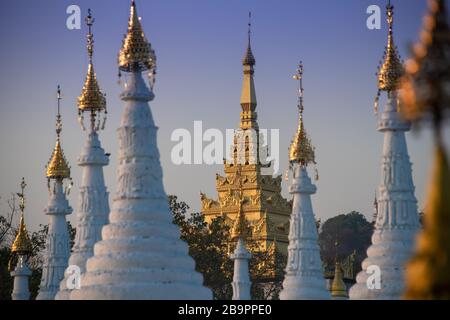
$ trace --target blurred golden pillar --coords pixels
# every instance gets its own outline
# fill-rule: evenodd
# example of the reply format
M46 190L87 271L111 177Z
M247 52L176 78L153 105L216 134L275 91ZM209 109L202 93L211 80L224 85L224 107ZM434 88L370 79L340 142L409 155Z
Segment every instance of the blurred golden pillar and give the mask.
M420 35L420 41L413 47L413 57L406 63L406 73L402 81L402 111L406 118L416 123L425 120L431 120L433 125L435 144L435 157L431 180L428 189L423 230L417 240L416 254L408 264L406 276L406 290L404 298L409 299L450 299L450 174L449 163L444 144L442 133L445 118L450 114L450 32L445 0L429 0L429 13L424 18L423 30Z

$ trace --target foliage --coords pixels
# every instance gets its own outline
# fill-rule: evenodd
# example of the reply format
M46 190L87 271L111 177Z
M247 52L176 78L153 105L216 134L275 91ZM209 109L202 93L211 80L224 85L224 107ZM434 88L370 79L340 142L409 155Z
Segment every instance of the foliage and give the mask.
M14 195L8 202L9 209L7 213L0 215L0 300L10 300L13 287L13 281L8 268L9 261L12 257L12 264L14 267L17 256L11 255L11 246L17 233L18 229L17 213ZM48 225L39 225L39 229L29 235L32 243L32 251L28 258L28 265L32 272L29 282L31 295L30 299L34 299L37 295L39 288L40 281L42 273L43 255L45 248L45 244L48 231ZM72 248L76 231L68 221L67 224Z
M16 195L12 194L10 199L7 200L8 210L5 214L0 215L0 247L2 247L3 243L8 242L12 242L15 236L15 231L14 224L17 212L16 199Z
M319 243L321 250L322 261L328 265L334 265L334 262L336 255L341 259L345 258L352 254L353 251L356 251L356 260L355 265L357 269L353 271L356 273L360 270L362 261L366 256L366 251L371 243L371 238L373 231L373 225L360 213L354 211L345 215L341 215L328 219L322 226L319 235ZM336 241L338 245L336 249Z

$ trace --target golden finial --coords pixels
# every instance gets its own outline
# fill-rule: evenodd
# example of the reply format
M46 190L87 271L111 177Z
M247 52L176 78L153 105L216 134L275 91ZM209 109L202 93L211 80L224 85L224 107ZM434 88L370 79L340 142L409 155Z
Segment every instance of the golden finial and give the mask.
M90 62L92 60L94 48L94 42L92 30L93 22L94 24L95 20L92 16L92 13L90 7L88 10L88 15L85 19L86 25L88 26L87 45L87 49Z
M123 41L123 44L118 57L119 70L127 72L142 71L148 70L152 73L155 73L156 67L156 55L150 44L147 40L143 31L136 9L136 5L133 0L131 4L129 23L128 24L128 30Z
M248 32L248 44L245 55L243 59L243 65L254 66L256 62L256 61L252 52L251 45L251 12L249 12Z
M427 119L430 114L434 125L437 140L441 139L440 134L441 124L443 119L450 114L450 92L448 88L450 84L450 31L446 6L446 2L442 0L429 0L429 10L424 20L419 42L414 45L413 50L413 56L406 64L406 73L402 80L402 92L401 96L402 104L401 111L409 121L418 121L422 119Z
M32 249L32 245L26 227L24 219L25 199L24 192L26 185L25 180L26 179L22 178L21 185L21 193L17 194L19 198L19 206L21 213L20 221L19 225L19 229L15 239L12 245L11 252L16 253L20 255L25 255L31 253Z
M22 213L24 212L25 206L25 202L24 191L27 185L23 176L20 186L21 188L21 193L19 193L17 194L19 198L19 208Z
M335 246L335 262L338 261L338 253L339 243L336 239L334 244Z
M93 62L94 40L92 31L92 27L95 20L92 16L91 9L88 9L88 15L85 20L88 27L87 42L87 48L89 59L89 64L86 79L81 94L78 98L78 106L80 121L81 124L83 119L82 113L86 111L91 112L91 128L96 130L100 129L100 120L96 127L95 122L97 113L105 112L105 116L102 127L103 129L106 118L106 102L105 95L101 91L99 87L94 69Z
M308 164L315 164L315 151L307 134L304 127L303 118L304 105L303 104L303 88L302 84L303 74L304 71L302 62L300 63L297 70L297 74L293 78L299 82L298 99L299 121L297 131L291 144L289 152L289 159L291 163L298 163L305 168Z
M389 0L387 7L387 20L389 28L388 35L388 41L383 59L384 60L379 70L378 74L378 86L379 90L391 92L396 90L398 86L399 81L402 76L404 72L403 66L400 59L397 48L394 43L393 34L393 21L394 9Z
M46 175L49 180L52 179L59 180L70 179L70 168L64 155L61 145L60 140L60 136L62 129L60 110L60 106L61 94L60 86L58 84L57 95L57 110L56 131L57 135L56 144L51 157L48 163Z

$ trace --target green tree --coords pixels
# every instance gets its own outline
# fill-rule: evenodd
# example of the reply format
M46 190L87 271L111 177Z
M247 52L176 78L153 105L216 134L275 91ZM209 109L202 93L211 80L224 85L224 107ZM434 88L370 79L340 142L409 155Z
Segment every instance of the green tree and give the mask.
M361 270L361 262L366 256L366 251L371 243L371 238L373 231L373 227L371 223L367 221L365 217L360 213L354 211L347 214L340 215L329 219L322 225L319 235L319 243L321 250L322 261L327 265L334 265L334 262L336 255L341 259L347 257L356 251L355 268L356 266L355 274ZM338 243L338 247L336 249L336 242Z

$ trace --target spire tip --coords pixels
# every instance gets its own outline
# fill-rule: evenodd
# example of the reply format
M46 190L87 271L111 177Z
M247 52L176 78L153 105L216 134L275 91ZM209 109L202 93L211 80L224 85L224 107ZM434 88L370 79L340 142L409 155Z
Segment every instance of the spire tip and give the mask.
M249 12L248 31L248 42L246 52L243 61L243 65L247 65L254 66L256 62L251 49L251 12Z
M315 164L315 150L305 130L303 120L303 113L304 109L303 102L303 87L302 82L304 70L302 61L301 60L297 68L297 73L292 77L299 82L298 95L298 101L299 119L298 124L297 131L291 144L289 151L289 159L290 163L297 163L304 167L308 166L308 164Z

